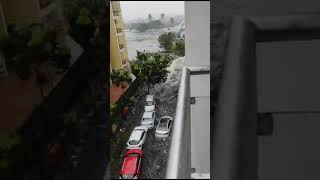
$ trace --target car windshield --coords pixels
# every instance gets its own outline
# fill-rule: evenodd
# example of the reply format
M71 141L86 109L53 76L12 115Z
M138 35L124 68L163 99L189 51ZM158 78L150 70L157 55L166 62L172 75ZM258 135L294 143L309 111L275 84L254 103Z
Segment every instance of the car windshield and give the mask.
M143 121L145 122L152 121L151 118L143 118L142 122Z
M136 145L140 142L136 140L132 140L128 142L130 143L128 144L132 145Z
M134 175L122 175L122 177L121 175L122 179L133 179L134 177Z
M128 157L138 157L140 155L136 153L132 153L134 154L129 154Z
M153 104L153 102L151 101L146 101L146 105L148 106L152 106Z
M158 127L158 130L163 131L167 130L167 124L165 120L161 120Z

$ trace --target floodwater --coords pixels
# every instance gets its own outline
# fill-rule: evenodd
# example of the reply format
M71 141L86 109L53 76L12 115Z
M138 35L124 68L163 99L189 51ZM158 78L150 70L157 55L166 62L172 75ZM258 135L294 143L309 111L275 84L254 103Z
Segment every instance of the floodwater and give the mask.
M118 178L119 174L118 173L121 167L125 151L125 147L126 142L129 137L131 132L135 127L140 125L141 118L144 111L145 98L147 94L147 85L141 85L133 96L135 99L135 103L130 108L127 120L121 125L116 133L114 140L111 144L111 155L114 160L112 165L111 163L111 178ZM155 127L162 116L170 116L174 118L175 114L181 71L181 70L184 65L184 57L182 57L174 60L168 69L169 73L166 82L158 84L150 88L150 93L155 95L156 107L156 118ZM156 139L155 134L155 128L148 131L147 139L143 147L143 151L145 155L142 162L141 179L161 179L165 177L166 164L170 139ZM120 149L120 155L112 149Z
M148 30L145 32L125 32L127 43L127 45L129 60L133 60L136 56L136 51L138 50L140 51L145 50L153 52L159 51L161 50L159 46L158 39L161 34L168 32L174 32L179 33L179 32L181 28L181 24L171 28L156 29Z
M156 107L156 118L155 127L148 131L147 139L143 147L144 157L142 162L141 177L143 179L161 179L165 177L166 164L170 139L170 137L166 139L156 139L155 134L155 129L161 116L170 116L174 118L175 114L181 71L184 64L184 57L173 60L168 70L169 71L166 82L157 84L150 88L150 93L155 95ZM121 123L111 143L111 178L118 178L124 155L126 148L126 142L135 126L139 126L144 110L145 98L147 94L147 85L141 85L133 96L135 101L134 105L129 108L129 113L125 122ZM147 31L142 33L132 32L126 32L129 61L135 58L137 50L141 51L145 50L153 52L156 52L161 50L158 43L158 37L165 32L174 32L179 33L182 24L174 27Z

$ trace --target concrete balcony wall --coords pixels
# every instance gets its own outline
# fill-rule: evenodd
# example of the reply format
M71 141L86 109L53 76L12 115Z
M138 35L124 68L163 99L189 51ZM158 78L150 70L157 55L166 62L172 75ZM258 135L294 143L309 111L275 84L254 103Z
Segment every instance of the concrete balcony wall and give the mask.
M186 62L187 66L210 66L210 1L190 1L185 3L185 19L186 33L185 37L186 43Z

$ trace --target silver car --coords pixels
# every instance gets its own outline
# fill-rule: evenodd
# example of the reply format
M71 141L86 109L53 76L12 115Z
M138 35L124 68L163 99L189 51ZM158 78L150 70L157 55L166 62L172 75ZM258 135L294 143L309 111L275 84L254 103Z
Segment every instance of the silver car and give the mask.
M145 105L145 109L144 107L145 111L155 111L155 104L154 95L150 94L148 96L147 94Z
M127 142L127 149L142 149L142 147L146 139L147 134L148 130L148 128L144 126L138 126L137 128L136 126L130 136L129 140Z
M155 136L158 138L167 138L169 136L171 128L172 128L173 121L172 117L168 116L162 116L158 124L156 129Z
M154 127L155 115L155 111L147 111L145 112L144 113L141 121L141 125L145 126L150 129Z

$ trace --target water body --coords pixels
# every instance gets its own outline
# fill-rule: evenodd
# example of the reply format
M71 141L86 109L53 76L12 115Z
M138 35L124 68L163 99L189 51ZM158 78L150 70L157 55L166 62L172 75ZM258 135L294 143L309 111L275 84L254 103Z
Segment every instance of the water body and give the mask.
M154 52L160 51L161 49L159 46L158 39L161 34L168 32L174 32L179 33L179 32L181 28L181 24L171 28L155 29L148 30L145 32L125 32L126 34L127 45L128 51L129 60L133 60L136 56L136 52L137 50L141 51L145 50L149 51Z

